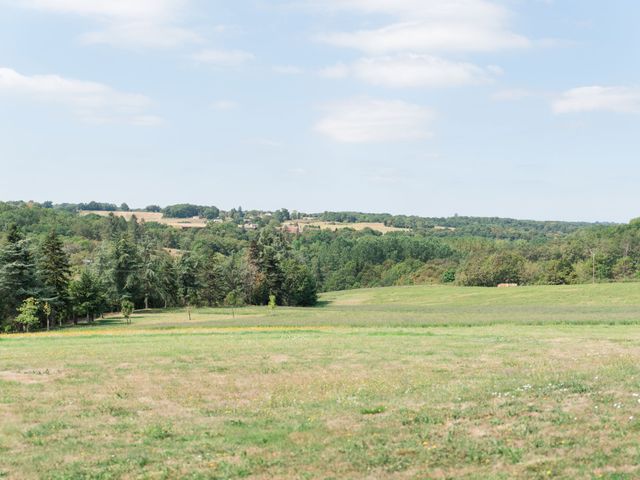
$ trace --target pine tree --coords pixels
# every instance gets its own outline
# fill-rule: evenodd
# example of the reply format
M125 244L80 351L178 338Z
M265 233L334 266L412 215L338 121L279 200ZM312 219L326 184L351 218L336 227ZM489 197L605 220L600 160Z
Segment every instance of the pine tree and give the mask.
M160 259L158 274L158 281L157 283L158 293L164 303L164 307L166 308L170 305L177 305L179 295L178 274L175 261L169 255L163 255Z
M208 306L214 306L222 304L228 290L225 280L225 274L223 266L224 258L221 254L217 253L205 259L201 275L202 295Z
M124 235L120 240L115 243L113 251L113 268L112 272L113 280L113 284L115 288L115 293L119 304L124 297L135 302L140 296L140 260L136 246L129 235Z
M8 317L15 315L17 308L29 297L37 296L37 288L35 264L26 241L14 224L9 229L6 245L0 249L0 295L3 299L4 309L3 316Z
M198 263L194 257L189 254L186 254L181 257L178 268L178 276L180 292L183 301L185 305L191 305L198 304L199 298L198 294L201 286L199 280L199 274L198 276L199 267Z
M68 255L65 251L62 242L53 229L50 234L45 239L41 247L39 267L39 276L44 287L44 294L47 302L51 305L53 318L62 316L69 306L68 290L69 286L71 273L69 259Z
M105 288L97 276L87 269L82 271L79 279L71 283L70 289L71 297L74 307L74 319L78 316L82 316L86 317L88 321L93 321L95 317L105 312L107 308L107 304Z
M158 291L160 263L158 251L149 238L145 238L140 249L140 274L142 291L144 298L144 308L149 310L149 302L150 298L159 296Z

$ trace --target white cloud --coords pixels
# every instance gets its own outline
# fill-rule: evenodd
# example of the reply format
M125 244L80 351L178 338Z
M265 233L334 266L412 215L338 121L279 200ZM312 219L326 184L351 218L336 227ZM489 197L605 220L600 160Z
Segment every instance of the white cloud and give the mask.
M108 44L120 47L155 47L166 48L200 40L199 36L193 32L178 25L176 21L180 19L188 8L188 0L22 0L15 3L25 7L46 12L77 15L90 18L102 25L99 30L88 32L81 38L88 43Z
M55 75L36 75L30 76L21 74L11 68L0 68L0 94L8 93L14 96L20 96L39 101L63 105L69 108L84 121L96 123L117 122L126 122L134 125L147 126L158 125L162 120L158 117L145 113L151 104L150 99L143 95L120 92L104 84L71 79Z
M428 55L402 54L403 55L368 58L357 60L351 67L343 66L340 72L344 78L349 73L358 79L377 86L394 87L444 87L483 83L490 81L496 72L491 68L484 69L470 63L456 62ZM334 78L340 78L337 74Z
M290 65L283 65L279 66L273 66L273 72L281 75L300 75L304 73L304 69L296 66Z
M521 48L530 46L531 42L525 37L510 31L508 27L509 13L506 9L486 0L322 0L314 2L335 9L346 9L367 14L385 14L396 19L392 23L380 28L347 32L328 33L320 36L320 40L333 45L357 49L372 54L385 54L397 52L416 52L423 53L446 52L477 52L492 51L510 48Z
M422 21L398 23L375 30L365 30L353 32L326 34L320 37L322 41L336 46L352 48L374 54L384 54L403 51L426 52L482 52L493 51L508 48L522 48L530 45L529 41L522 37L513 33L479 27L474 25L454 24L446 25Z
M575 88L567 91L554 101L552 105L553 111L557 114L595 112L634 113L640 113L640 88L636 87L630 87L616 86L610 87L594 86Z
M422 139L430 136L429 125L434 115L430 109L400 101L392 101L361 98L330 104L325 108L326 114L315 126L316 131L336 141L344 143L359 143L405 141Z
M193 55L194 59L199 62L221 67L237 67L255 59L254 55L248 52L241 50L231 50L207 49Z
M449 0L445 1L439 0L311 0L312 4L318 7L335 10L349 10L371 14L387 14L405 18L419 16L442 20L455 19L480 20L487 22L502 20L507 16L507 12L501 7L487 0Z

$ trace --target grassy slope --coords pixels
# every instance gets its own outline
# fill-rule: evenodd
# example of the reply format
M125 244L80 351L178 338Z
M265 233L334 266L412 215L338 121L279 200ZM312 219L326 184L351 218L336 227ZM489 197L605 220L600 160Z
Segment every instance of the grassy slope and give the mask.
M324 306L316 309L240 309L234 319L230 311L209 309L194 312L190 323L183 311L138 314L130 327L114 317L97 326L44 334L0 338L0 478L295 478L638 478L640 453L640 284L569 287L536 287L504 290L419 287L365 290L323 295Z

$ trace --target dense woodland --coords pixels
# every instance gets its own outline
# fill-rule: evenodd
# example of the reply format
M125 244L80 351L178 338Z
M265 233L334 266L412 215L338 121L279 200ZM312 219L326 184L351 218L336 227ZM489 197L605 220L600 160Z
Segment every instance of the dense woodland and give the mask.
M161 212L167 217L185 218L197 216L209 220L206 228L182 229L115 216L79 215L80 210L129 211L129 206L100 203L70 204L0 202L0 320L3 332L22 331L58 327L70 322L90 322L104 313L146 308L259 305L312 306L317 302L317 292L365 287L438 283L492 287L502 283L533 284L567 284L610 281L630 281L640 279L640 220L624 226L469 217L428 218L345 212L314 214L314 219L340 223L378 222L408 230L384 234L371 230L342 229L336 232L310 228L300 233L288 233L282 224L311 215L281 209L275 212L245 211L241 208L223 211L215 207L184 204L165 207L149 206L144 211Z

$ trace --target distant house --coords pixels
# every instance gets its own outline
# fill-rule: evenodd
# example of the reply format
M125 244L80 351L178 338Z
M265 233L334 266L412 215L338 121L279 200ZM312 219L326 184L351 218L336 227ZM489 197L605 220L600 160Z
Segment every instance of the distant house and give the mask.
M244 229L249 230L256 230L258 229L258 225L254 223L245 223L243 226Z

